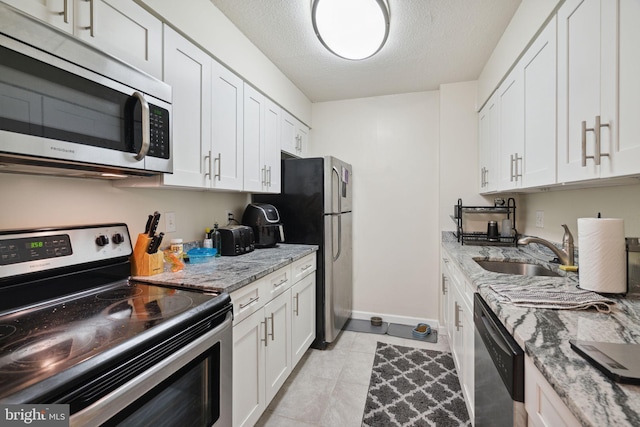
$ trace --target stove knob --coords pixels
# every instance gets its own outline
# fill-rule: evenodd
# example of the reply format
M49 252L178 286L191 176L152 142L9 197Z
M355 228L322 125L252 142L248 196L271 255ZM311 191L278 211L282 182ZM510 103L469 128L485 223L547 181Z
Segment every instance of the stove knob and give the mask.
M101 247L107 245L109 242L109 240L107 236L103 235L99 235L96 239L96 244Z
M122 235L123 234L117 233L112 236L112 242L115 244L120 244L124 242L124 239Z

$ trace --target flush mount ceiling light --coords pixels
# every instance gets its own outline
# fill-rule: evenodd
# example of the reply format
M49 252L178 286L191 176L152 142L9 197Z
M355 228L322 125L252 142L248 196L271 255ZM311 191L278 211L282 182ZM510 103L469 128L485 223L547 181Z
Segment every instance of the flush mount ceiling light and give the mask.
M388 37L389 27L389 12L386 0L312 0L312 21L315 32L320 41L329 51L342 58L353 60L361 60L372 56L380 50Z

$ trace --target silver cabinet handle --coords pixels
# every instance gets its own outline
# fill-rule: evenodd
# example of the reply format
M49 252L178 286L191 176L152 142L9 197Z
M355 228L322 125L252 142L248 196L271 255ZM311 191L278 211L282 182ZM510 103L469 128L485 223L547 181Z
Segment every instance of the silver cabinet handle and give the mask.
M604 154L601 153L601 131L602 127L609 127L609 123L601 124L601 116L597 115L595 118L595 124L594 129L596 146L594 156L595 164L600 166L601 162L601 157L608 157L609 155L608 153Z
M208 170L204 175L206 178L207 176L210 177L211 175L212 166L211 163L211 152L209 149L208 153L209 154L204 157L205 167L208 163Z
M288 281L287 280L286 278L285 278L281 280L276 284L274 284L274 288L278 288L279 287Z
M58 13L59 16L63 16L64 23L69 23L68 4L68 2L72 0L65 0L63 2L63 11L59 12Z
M301 272L303 272L307 270L312 267L313 264L309 264L305 265L302 269L301 267Z
M253 297L255 298L250 298L249 301L243 304L242 303L239 305L239 309L242 309L246 307L259 300L259 297Z
M265 316L264 321L265 322L260 322L261 325L264 324L264 338L260 340L265 342L265 347L269 346L268 345L267 332L267 319Z
M609 127L609 123L601 124L601 116L597 115L599 116L595 116L595 123L593 128L586 128L586 121L582 121L581 126L582 135L581 146L582 153L581 154L582 167L586 167L586 159L594 159L595 165L601 165L601 157L608 157L609 153L601 154L601 127ZM594 132L595 142L595 148L593 156L586 156L586 132Z
M522 178L522 171L521 169L523 157L522 156L518 156L518 153L515 153L515 157L514 161L515 165L515 173L514 178L515 176L515 181L518 182L518 178ZM518 163L518 162L520 162L520 168Z
M274 313L272 313L270 317L271 329L271 334L267 334L267 336L271 336L271 340L274 341L275 338L274 333ZM266 328L266 323L265 326Z
M89 2L90 6L90 23L88 27L84 27L83 29L88 30L90 30L90 36L94 38L94 0L83 0Z
M515 159L514 158L514 154L510 155L510 182L513 182L514 178L514 163Z
M461 309L460 305L456 302L454 302L455 312L454 324L456 328L456 331L459 331L462 326L461 322L460 321L460 313Z
M149 150L150 146L150 125L149 106L143 94L137 91L132 94L133 97L137 98L141 105L142 123L142 145L140 151L136 154L135 159L139 161L143 159L147 154Z
M262 178L261 182L263 186L266 186L266 166L261 169L261 172Z
M267 183L268 187L271 187L272 183L271 185L271 166L269 166L268 169L268 179Z
M217 172L214 176L214 180L216 177L219 182L221 179L221 153L218 153L218 155L214 160L214 165L217 161Z
M442 274L442 294L445 295L447 294L447 279L445 275L446 274Z
M294 312L296 316L299 316L299 293L296 293L294 297L293 297L295 300L295 305Z

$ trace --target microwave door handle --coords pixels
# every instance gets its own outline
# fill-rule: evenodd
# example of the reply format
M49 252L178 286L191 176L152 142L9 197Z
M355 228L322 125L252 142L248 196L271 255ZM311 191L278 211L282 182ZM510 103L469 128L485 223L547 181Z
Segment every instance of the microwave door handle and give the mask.
M140 150L134 158L139 161L143 159L147 154L149 150L150 146L150 125L149 106L143 94L135 91L132 96L138 99L141 105L142 113L142 145Z

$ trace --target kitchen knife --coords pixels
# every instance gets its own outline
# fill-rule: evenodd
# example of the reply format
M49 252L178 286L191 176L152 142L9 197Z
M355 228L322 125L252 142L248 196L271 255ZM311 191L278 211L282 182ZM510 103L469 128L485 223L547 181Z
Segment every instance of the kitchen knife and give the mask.
M151 241L148 247L147 252L149 254L153 254L157 252L160 246L163 239L164 234L162 231L159 235L152 237Z
M148 234L149 238L154 236L159 223L160 217L160 213L156 210L153 215L153 216Z
M153 215L148 215L148 218L146 223L145 230L144 234L148 234L150 230L151 224L153 219Z

